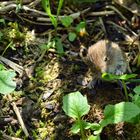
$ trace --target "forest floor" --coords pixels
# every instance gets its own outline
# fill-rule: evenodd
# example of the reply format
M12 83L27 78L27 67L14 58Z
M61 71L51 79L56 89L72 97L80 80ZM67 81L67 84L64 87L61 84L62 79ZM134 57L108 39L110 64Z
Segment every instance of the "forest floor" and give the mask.
M66 6L62 11L64 12L67 8L67 14L71 14L89 8L89 10L75 19L73 24L70 30L73 30L74 27L82 21L86 21L86 32L80 32L76 39L73 42L69 41L68 36L69 30L60 25L58 32L58 35L63 43L64 55L60 55L53 47L46 51L42 51L39 46L45 40L49 40L49 34L54 37L54 31L51 35L52 25L37 25L33 23L20 22L19 29L22 33L22 26L25 26L29 30L35 30L36 42L39 38L42 42L37 44L32 43L25 47L19 45L22 41L14 40L16 44L16 51L9 48L6 50L3 56L4 57L23 67L23 73L21 76L18 72L16 78L17 86L15 90L11 95L14 102L19 110L25 125L29 133L29 138L25 138L24 133L19 123L16 115L7 96L0 95L0 120L1 140L10 139L10 137L23 139L44 140L79 140L81 136L71 134L70 131L73 121L74 120L65 115L64 111L62 109L62 104L63 96L74 91L79 91L86 96L91 107L89 113L83 118L90 122L100 122L103 117L103 111L106 105L111 104L115 104L126 100L121 86L116 83L105 82L93 89L88 89L86 81L91 81L91 78L88 73L88 66L83 61L79 54L80 50L80 46L84 45L87 48L94 43L101 39L107 38L110 40L118 43L126 54L131 54L132 57L129 56L131 68L136 70L139 75L137 67L136 69L136 64L132 65L138 51L138 44L137 42L139 37L140 17L139 12L134 13L132 7L128 6L125 2L122 4L109 1L110 2L103 1L105 2L97 2L93 4L88 3L80 4L76 7L73 3L70 7ZM110 125L104 128L101 134L101 140L140 140L139 124L119 123L118 124ZM9 22L13 15L5 16L6 13L2 14L2 18ZM15 27L7 25L9 31ZM111 11L110 14L103 14L101 13L107 11ZM87 135L91 133L90 131L86 131ZM1 31L3 31L3 26L0 26ZM6 43L1 43L4 48ZM135 9L139 9L138 3ZM23 15L23 19L25 19L26 15ZM2 53L6 49L1 49ZM128 38L134 40L127 40ZM21 12L19 16L22 16ZM4 40L5 42L10 40Z

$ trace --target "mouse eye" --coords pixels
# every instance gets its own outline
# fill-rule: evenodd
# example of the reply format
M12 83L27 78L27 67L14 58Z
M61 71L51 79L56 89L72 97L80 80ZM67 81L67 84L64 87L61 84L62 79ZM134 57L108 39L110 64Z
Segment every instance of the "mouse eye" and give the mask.
M104 57L103 59L105 62L109 60L109 58L108 57Z

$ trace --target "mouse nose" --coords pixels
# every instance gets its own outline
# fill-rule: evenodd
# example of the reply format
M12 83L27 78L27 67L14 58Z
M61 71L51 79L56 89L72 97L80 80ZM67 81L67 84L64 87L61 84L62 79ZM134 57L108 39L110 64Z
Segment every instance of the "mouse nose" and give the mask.
M124 74L123 67L122 65L117 65L116 68L115 73L116 75L120 75Z

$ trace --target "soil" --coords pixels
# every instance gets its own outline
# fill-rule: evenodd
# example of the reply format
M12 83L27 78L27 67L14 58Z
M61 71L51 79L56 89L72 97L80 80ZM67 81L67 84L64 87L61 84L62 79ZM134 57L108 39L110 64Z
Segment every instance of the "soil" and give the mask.
M96 34L103 30L99 23L98 25L96 21L100 22L99 17L95 16L93 23L89 23L86 29L89 34L82 37L78 36L74 42L70 42L67 38L67 32L61 27L62 31L58 32L58 33L63 40L65 55L60 56L53 48L45 53L44 57L39 62L38 59L43 53L38 45L32 45L32 44L28 46L28 51L20 46L16 48L16 51L14 51L9 48L4 55L4 57L24 67L24 74L20 77L18 73L16 77L17 86L15 92L11 94L15 103L20 111L23 120L29 133L29 138L25 138L22 130L18 122L17 117L14 112L10 102L6 96L0 96L0 128L1 132L6 134L12 137L17 137L25 139L42 140L80 140L80 136L71 134L70 129L74 120L65 115L64 111L62 109L62 102L63 96L75 91L80 91L83 95L87 96L88 102L91 107L89 113L83 118L90 122L100 122L104 118L103 111L106 105L112 105L126 100L122 88L118 83L106 82L102 82L99 84L97 84L95 88L89 89L87 86L92 79L90 75L88 66L85 64L79 55L80 49L81 44L87 47L101 39L106 38L106 33ZM120 123L115 125L109 125L105 127L101 134L101 140L140 140L140 133L139 124ZM102 18L105 23L105 28L106 26L108 36L107 38L113 41L117 41L120 45L125 39L124 33L122 33L115 27L106 22L111 20L112 22L117 23L121 26L121 22L123 25L123 21L117 13L113 16L103 16ZM104 3L98 2L96 6L95 11L103 10ZM35 30L39 32L45 31L47 27L33 26L39 29ZM124 43L121 47L127 54L130 48L126 48L127 45ZM93 5L84 4L79 8L80 10L84 7L93 6ZM133 52L137 52L136 45L133 44ZM93 17L89 17L85 15L88 20L93 19ZM79 18L85 19L84 14ZM91 134L91 132L87 130L87 135ZM75 24L78 23L79 19L75 20ZM133 29L133 27L131 27L135 32L137 28ZM130 35L130 30L126 32ZM133 68L138 69L134 66L133 64ZM130 58L131 63L133 59ZM136 85L129 85L133 87ZM122 25L122 27L126 27Z

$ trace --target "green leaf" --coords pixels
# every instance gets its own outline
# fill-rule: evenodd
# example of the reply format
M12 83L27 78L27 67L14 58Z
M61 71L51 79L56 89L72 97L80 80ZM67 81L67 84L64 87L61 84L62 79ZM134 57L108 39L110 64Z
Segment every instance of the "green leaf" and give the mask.
M78 122L79 121L74 121L76 122L72 125L71 130L71 132L74 134L78 134L76 133L80 132L80 126Z
M82 21L82 22L79 23L76 27L76 31L79 32L84 28L85 28L86 24L86 23Z
M5 70L6 69L4 65L2 64L0 64L0 71L3 70Z
M135 124L138 124L140 121L140 114L138 114L138 115L128 121L127 122Z
M55 38L56 44L57 53L60 55L64 55L64 52L63 45L60 38L57 37Z
M42 6L49 16L50 15L51 15L50 2L49 0L42 0L41 3L42 1Z
M104 120L101 121L101 124L103 127L109 124L113 124L116 123L114 124L121 122L127 121L131 119L140 113L140 108L138 106L131 102L123 102L113 105L108 105L105 107L104 114Z
M77 36L74 32L70 32L68 35L69 41L73 42L75 40Z
M91 135L88 139L89 140L100 140L100 136L99 135L93 136L95 135Z
M52 23L55 28L57 27L57 20L55 16L51 13L50 1L48 0L42 0L41 3L42 1L42 6L50 18Z
M140 94L140 86L136 86L133 91L137 94Z
M103 73L102 76L103 79L106 80L112 81L113 80L127 80L133 78L134 78L138 75L136 74L128 74L120 75L116 75L108 73Z
M17 74L13 71L9 71L3 70L1 71L0 72L0 93L3 94L8 94L15 90L16 86L16 83L17 82L13 81L13 79L16 75Z
M132 102L138 106L139 108L140 106L140 86L135 87L133 90L135 92L134 96L133 94L128 95L132 98Z
M59 16L61 10L64 0L59 0L59 4L57 10L57 16Z
M65 16L60 19L62 24L64 25L62 26L69 27L73 21L73 18L70 16Z
M88 113L90 108L89 104L88 106L87 98L83 96L80 92L76 91L78 92L74 92L67 95L63 97L63 107L62 107L65 113L69 116L75 119L78 118L79 118Z
M40 47L40 48L43 52L45 50L49 50L52 45L53 44L49 43L47 44L42 44Z
M136 74L123 74L125 75L120 75L119 78L121 80L126 80L134 78L138 75Z
M92 128L90 129L94 131L94 135L99 135L102 131L103 127L99 124L95 123L94 122L90 128Z
M95 129L96 131L100 130L101 126L99 124L95 123L90 123L83 120L81 120L80 123L78 121L75 121L75 122L71 128L71 132L75 134L79 132L80 130L80 124L82 125L83 129L90 129L94 131Z

